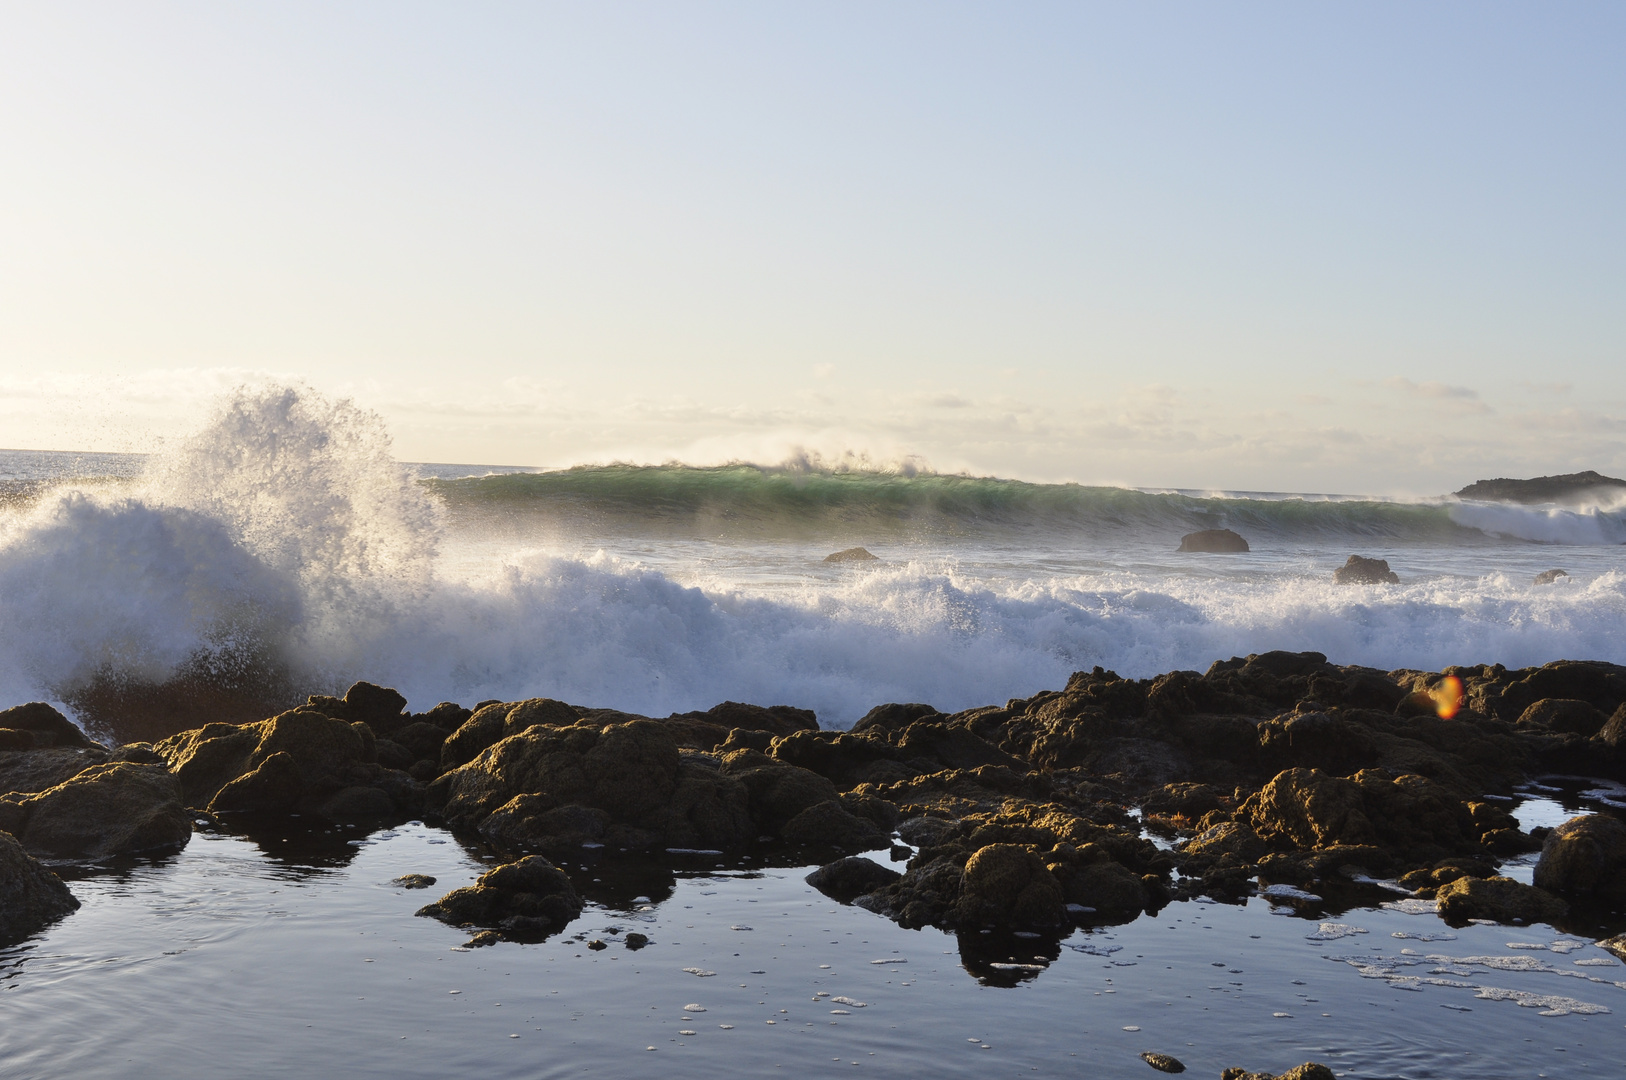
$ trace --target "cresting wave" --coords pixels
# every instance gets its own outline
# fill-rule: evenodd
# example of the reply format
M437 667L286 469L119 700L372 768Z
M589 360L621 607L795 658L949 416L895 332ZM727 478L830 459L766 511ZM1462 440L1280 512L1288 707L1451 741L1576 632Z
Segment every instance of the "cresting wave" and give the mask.
M1626 543L1626 504L1545 507L1439 499L1423 501L1252 493L1157 492L910 471L866 471L736 463L712 467L613 464L552 471L427 480L429 486L455 509L527 512L559 518L602 518L622 529L657 531L688 527L798 538L857 528L892 534L1105 536L1119 534L1162 538L1200 529L1225 527L1282 541L1340 538L1462 545L1498 538L1585 545Z
M1607 569L1561 588L1532 588L1527 577L1493 570L1475 578L1412 575L1402 587L1337 590L1319 567L1288 559L1229 576L1122 564L1090 572L1034 565L992 576L946 554L839 572L767 594L715 573L693 588L628 557L514 546L473 570L455 571L439 550L459 542L456 500L471 491L535 501L548 485L615 486L630 514L644 485L744 491L782 517L797 505L851 507L857 489L866 505L965 507L1014 520L1021 505L1118 507L1119 516L1191 512L1219 501L1264 520L1394 505L1397 520L1441 510L1386 504L1244 502L943 477L789 477L762 470L600 470L423 486L395 461L378 417L304 389L276 388L236 394L194 437L151 461L137 481L82 490L62 486L5 518L0 540L0 703L45 697L67 704L84 721L129 725L137 712L181 725L246 716L362 677L400 687L418 710L439 701L539 695L660 715L732 699L813 707L827 725L845 726L880 701L927 701L949 710L1029 695L1096 663L1136 677L1272 648L1317 649L1337 661L1393 668L1496 661L1515 666L1565 657L1625 661L1626 575ZM450 515L430 492L452 491Z

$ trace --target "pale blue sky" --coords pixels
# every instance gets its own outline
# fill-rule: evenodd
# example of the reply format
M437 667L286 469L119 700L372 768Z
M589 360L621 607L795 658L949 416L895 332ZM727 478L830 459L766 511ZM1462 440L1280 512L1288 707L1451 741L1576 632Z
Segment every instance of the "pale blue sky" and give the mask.
M1436 492L1488 474L1626 468L1626 6L1522 4L392 4L5 4L0 7L0 446L132 449L193 422L201 399L247 377L294 377L382 412L405 458L557 465L593 459L776 460L798 447L1040 479L1303 490Z

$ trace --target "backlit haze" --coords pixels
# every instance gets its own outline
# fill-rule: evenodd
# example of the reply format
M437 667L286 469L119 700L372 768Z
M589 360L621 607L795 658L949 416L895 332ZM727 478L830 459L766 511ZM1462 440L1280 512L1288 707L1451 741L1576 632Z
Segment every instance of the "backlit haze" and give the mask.
M1485 476L1626 469L1626 14L1620 4L1242 5L948 4L6 4L0 23L0 447L145 451L196 425L206 403L245 380L297 380L381 414L403 459L556 466L595 461L777 462L799 453L1048 480L1245 489L1430 494Z

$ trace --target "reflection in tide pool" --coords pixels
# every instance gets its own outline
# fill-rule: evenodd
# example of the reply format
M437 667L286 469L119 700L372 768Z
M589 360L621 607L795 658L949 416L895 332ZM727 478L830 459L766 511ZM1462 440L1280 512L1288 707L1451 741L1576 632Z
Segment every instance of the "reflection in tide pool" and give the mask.
M245 837L204 833L174 858L94 872L72 883L85 907L41 936L0 953L0 1062L7 1077L298 1075L485 1077L796 1075L1145 1077L1142 1050L1173 1054L1200 1078L1232 1065L1277 1070L1319 1059L1344 1076L1486 1078L1615 1075L1626 1017L1626 967L1585 938L1544 927L1444 926L1423 903L1396 902L1307 918L1258 898L1243 905L1180 902L1130 924L1054 938L906 931L863 910L833 903L802 881L810 866L765 867L707 856L681 857L666 865L605 860L567 865L590 907L566 933L539 944L463 949L467 934L412 914L423 902L479 874L483 859L439 830L414 823L366 836L342 829ZM426 893L391 884L408 872L438 878ZM652 939L639 951L623 944L632 929Z

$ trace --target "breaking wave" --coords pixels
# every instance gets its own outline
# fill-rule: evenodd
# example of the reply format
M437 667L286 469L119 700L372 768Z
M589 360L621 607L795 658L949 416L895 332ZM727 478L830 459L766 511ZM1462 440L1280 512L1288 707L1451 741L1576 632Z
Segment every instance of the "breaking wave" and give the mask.
M456 571L441 555L460 501L575 499L657 516L723 503L734 513L777 520L825 514L931 515L959 522L1051 515L1061 521L1210 523L1213 514L1237 528L1448 531L1486 535L1452 519L1462 506L1200 497L923 475L620 467L423 484L393 458L388 434L377 416L300 388L240 391L194 436L155 458L128 484L56 488L5 517L0 535L0 705L45 696L115 729L137 707L178 725L264 708L363 678L400 687L417 710L439 701L540 695L658 715L732 699L813 707L827 724L843 727L880 701L925 701L954 710L1062 685L1070 671L1100 664L1137 677L1270 648L1318 649L1339 662L1432 668L1459 662L1537 663L1561 657L1625 660L1626 575L1609 571L1554 589L1493 572L1476 580L1414 576L1403 586L1377 590L1337 590L1320 568L1283 561L1266 573L1206 576L1129 567L1086 573L1041 570L992 578L943 556L852 569L767 595L721 578L693 588L633 560L514 547L478 571Z

